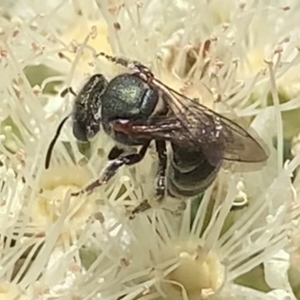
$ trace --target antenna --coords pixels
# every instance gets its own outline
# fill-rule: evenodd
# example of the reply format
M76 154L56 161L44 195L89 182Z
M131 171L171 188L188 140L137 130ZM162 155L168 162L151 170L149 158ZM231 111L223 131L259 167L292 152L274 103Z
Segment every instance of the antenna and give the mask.
M63 126L68 119L71 115L72 114L69 114L61 121L56 131L55 135L52 140L49 146L46 154L45 163L45 169L48 169L49 167L52 154L54 146L60 134L63 127Z

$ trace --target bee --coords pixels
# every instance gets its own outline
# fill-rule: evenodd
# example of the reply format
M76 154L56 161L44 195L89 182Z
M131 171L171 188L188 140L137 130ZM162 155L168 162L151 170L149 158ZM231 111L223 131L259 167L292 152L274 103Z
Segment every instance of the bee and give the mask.
M104 132L115 140L117 145L124 145L132 147L140 147L137 153L128 153L121 147L117 146L113 147L108 156L108 163L99 177L81 191L72 194L76 196L85 192L90 193L97 187L107 182L115 175L119 168L125 165L130 166L138 163L144 158L151 143L154 143L158 159L158 165L155 182L155 194L158 200L163 199L166 194L172 197L189 198L204 192L214 181L224 161L247 163L257 163L266 161L268 157L267 151L254 137L239 125L196 101L188 98L156 78L149 68L139 62L117 57L110 56L102 52L97 55L103 56L110 61L127 68L128 72L115 76L110 82L101 74L96 74L90 77L77 96L71 89L71 92L76 95L72 113L63 119L49 147L46 158L45 167L49 167L51 155L54 145L66 120L71 116L73 121L73 134L78 141L89 141L103 128ZM170 143L170 151L167 151L167 143Z

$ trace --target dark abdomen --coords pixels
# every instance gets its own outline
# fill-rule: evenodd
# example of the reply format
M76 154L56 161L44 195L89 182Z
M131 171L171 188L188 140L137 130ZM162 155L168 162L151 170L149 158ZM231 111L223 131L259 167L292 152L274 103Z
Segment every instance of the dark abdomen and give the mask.
M170 160L170 164L168 169L167 184L168 194L171 196L180 197L193 197L205 191L214 180L221 166L221 161L215 166L211 165L207 160L201 149L191 147L179 146L171 142L172 150Z

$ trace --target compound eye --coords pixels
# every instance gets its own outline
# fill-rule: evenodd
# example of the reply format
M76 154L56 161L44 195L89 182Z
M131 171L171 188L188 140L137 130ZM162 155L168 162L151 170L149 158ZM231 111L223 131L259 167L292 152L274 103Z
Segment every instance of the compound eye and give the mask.
M77 122L74 122L73 125L73 134L76 139L83 142L87 142L88 140L87 127Z

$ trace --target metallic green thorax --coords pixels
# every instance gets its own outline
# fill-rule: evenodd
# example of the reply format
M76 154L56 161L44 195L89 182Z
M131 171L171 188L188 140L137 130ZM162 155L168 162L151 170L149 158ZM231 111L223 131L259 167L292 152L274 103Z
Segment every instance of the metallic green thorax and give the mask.
M110 82L102 96L102 122L108 122L117 118L134 120L141 119L147 119L153 111L155 107L158 96L157 95L157 91L150 89L148 85L139 78L128 74L123 74L116 77Z

